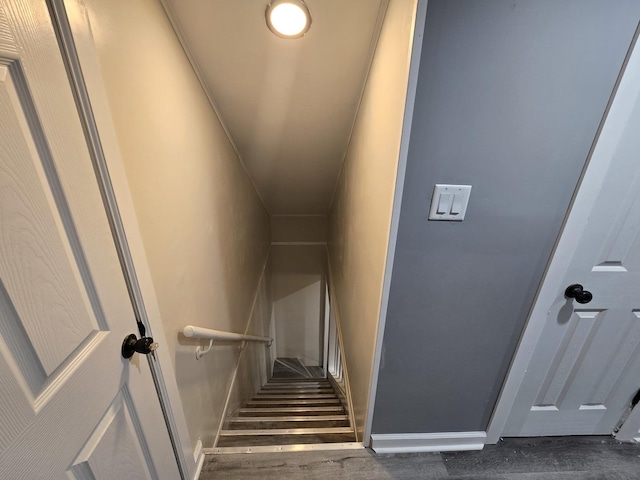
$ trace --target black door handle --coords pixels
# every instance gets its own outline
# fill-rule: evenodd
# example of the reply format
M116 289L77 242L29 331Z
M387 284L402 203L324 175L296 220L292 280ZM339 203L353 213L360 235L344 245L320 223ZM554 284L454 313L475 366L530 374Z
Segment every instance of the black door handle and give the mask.
M152 337L142 337L138 339L135 334L131 334L126 336L123 342L121 350L122 356L127 359L133 356L135 352L146 355L150 354L154 355L154 351L158 348L158 343L155 343Z
M121 353L123 357L127 359L132 357L135 352L146 355L151 354L155 360L155 355L154 351L159 347L158 343L154 342L153 337L146 337L146 329L143 323L139 320L137 320L137 324L141 339L137 338L135 334L131 334L126 336L122 344Z
M565 296L568 298L574 298L578 303L583 304L587 304L592 300L593 296L591 292L584 290L583 286L579 284L571 284L565 291Z

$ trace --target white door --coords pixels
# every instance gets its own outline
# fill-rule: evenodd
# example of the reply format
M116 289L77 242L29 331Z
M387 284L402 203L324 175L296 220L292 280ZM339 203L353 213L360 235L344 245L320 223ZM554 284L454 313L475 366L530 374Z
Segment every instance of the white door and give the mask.
M640 387L640 49L636 47L623 75L583 179L516 356L503 395L517 384L515 399L503 431L502 436L533 436L611 434ZM564 295L567 286L579 283L594 296L589 303L580 303Z
M0 0L0 478L9 480L92 479L176 479L180 477L146 358L136 354L130 361L121 357L121 345L126 334L136 333L135 320L78 115L46 4L40 0Z

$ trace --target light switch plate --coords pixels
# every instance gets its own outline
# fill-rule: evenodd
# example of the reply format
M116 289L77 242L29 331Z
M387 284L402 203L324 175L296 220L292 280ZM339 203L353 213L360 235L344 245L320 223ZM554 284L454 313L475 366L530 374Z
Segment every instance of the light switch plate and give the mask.
M434 188L428 220L462 221L465 216L472 186L470 185L452 185L436 184Z

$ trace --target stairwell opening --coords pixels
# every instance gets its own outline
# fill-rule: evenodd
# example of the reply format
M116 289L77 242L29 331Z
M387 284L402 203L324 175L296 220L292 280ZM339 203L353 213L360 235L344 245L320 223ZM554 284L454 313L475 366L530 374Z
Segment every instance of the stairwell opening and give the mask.
M363 444L357 442L349 401L348 387L342 359L337 321L331 311L327 251L327 218L323 216L298 216L290 218L272 218L271 233L272 243L264 275L265 284L270 296L269 336L273 339L265 359L268 372L262 375L252 391L246 391L227 410L214 446L208 453L235 453L362 448Z

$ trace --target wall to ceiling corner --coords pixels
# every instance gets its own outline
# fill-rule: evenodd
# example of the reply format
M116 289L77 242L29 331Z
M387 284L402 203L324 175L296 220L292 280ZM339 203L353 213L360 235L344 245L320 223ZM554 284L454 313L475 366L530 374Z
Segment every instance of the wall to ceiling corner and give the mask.
M353 401L356 427L358 438L362 440L371 386L375 347L390 226L407 88L417 0L390 0L375 52L335 193L329 220L329 255L334 295L331 308L337 313L343 341L342 349Z
M484 0L476 3L463 0L429 0L409 147L373 419L373 433L382 435L454 432L481 432L485 430L560 228L640 18L640 3L634 0ZM472 185L469 207L463 222L427 221L427 215L435 183Z
M160 348L169 348L193 446L200 438L205 446L211 446L220 423L239 355L237 345L214 346L212 353L197 361L194 348L204 342L185 338L179 333L186 324L234 332L261 334L267 333L271 310L269 288L263 276L270 244L268 214L241 165L158 0L141 0L124 4L115 0L85 0L108 99L162 321L169 344ZM259 377L246 365L239 368L238 379L255 383Z

